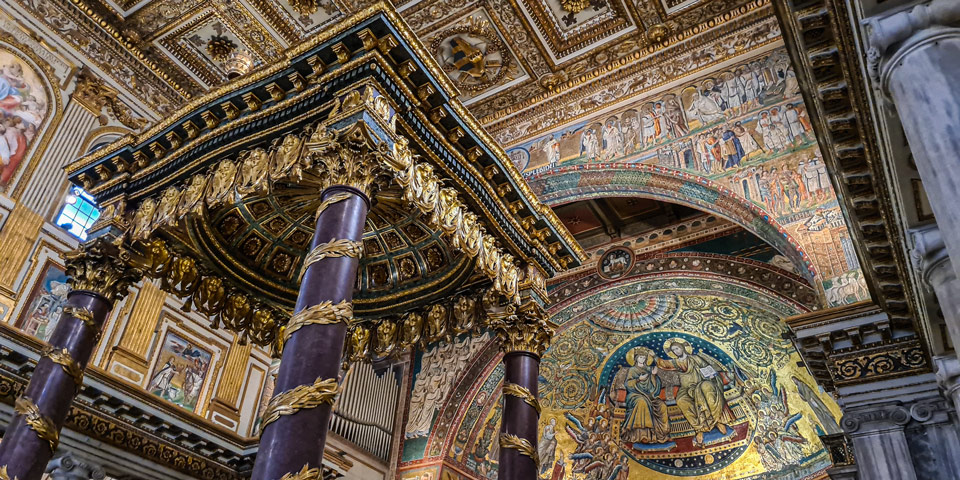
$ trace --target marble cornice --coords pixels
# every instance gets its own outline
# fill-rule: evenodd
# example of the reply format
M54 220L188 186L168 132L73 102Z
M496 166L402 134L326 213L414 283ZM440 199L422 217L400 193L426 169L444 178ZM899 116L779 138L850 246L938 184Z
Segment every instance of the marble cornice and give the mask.
M784 41L795 66L805 102L811 112L810 117L837 190L871 293L887 316L891 331L897 331L897 341L887 346L889 353L903 358L909 352L912 361L899 366L896 376L930 372L931 366L927 342L919 321L921 308L916 297L906 246L905 233L897 220L899 211L893 201L895 197L888 187L892 182L876 136L877 126L871 114L873 98L862 68L864 63L859 26L850 22L854 14L847 0L780 0L773 3L783 31ZM877 345L861 345L848 348L847 355L861 354L864 361L882 353ZM891 371L870 371L861 377L843 380L852 384L870 382L879 377L890 376ZM914 358L918 347L923 358Z

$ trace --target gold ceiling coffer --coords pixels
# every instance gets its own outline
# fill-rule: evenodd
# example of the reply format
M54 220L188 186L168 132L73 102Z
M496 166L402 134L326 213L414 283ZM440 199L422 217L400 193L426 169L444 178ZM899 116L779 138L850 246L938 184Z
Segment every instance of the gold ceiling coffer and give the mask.
M287 51L284 58L195 99L138 135L129 136L76 161L66 169L72 182L84 184L106 211L89 236L106 239L127 254L118 258L133 271L158 280L162 289L184 299L184 308L206 314L214 327L225 326L246 341L273 348L274 355L299 355L305 362L281 362L278 391L266 412L264 435L285 445L293 424L323 425L337 389L336 378L341 358L367 361L389 359L413 347L445 342L489 328L497 332L505 352L522 352L539 358L552 331L543 314L546 304L545 279L582 261L583 251L553 213L531 191L510 159L457 99L460 92L387 3L377 3ZM260 451L253 478L278 478L303 469L304 461ZM511 380L511 398L528 410L538 407L535 383ZM316 0L293 0L290 4L304 15L317 10ZM97 171L119 165L132 170L105 181ZM322 352L304 352L313 341L326 342ZM300 376L288 376L283 365L303 368ZM521 439L536 438L530 432L510 432Z

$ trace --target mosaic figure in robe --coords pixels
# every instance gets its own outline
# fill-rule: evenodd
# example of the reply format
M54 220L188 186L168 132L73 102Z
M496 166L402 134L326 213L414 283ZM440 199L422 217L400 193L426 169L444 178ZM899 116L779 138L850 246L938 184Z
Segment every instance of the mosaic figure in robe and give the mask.
M694 440L695 445L703 445L703 434L716 428L721 434L726 434L730 425L736 421L736 417L728 405L723 393L724 385L729 382L724 374L725 368L714 360L700 353L694 353L691 345L683 339L673 338L665 342L664 349L671 359L657 359L657 365L660 369L679 372L679 384L676 391L676 403L684 417L696 433Z

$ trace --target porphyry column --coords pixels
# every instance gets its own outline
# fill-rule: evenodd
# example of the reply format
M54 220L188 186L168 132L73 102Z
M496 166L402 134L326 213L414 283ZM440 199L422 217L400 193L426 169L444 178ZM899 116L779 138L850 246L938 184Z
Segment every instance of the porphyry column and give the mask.
M960 190L960 163L956 154L960 149L960 94L955 85L960 75L960 28L952 27L960 21L960 3L955 0L935 0L886 17L868 19L869 37L868 61L873 79L888 96L893 100L925 189L951 257L960 259L960 210L955 207L956 192ZM954 263L954 270L960 269L960 263Z
M539 418L541 409L538 397L538 384L540 359L552 335L552 331L538 306L524 306L514 315L512 307L507 313L490 315L491 327L497 334L504 357L505 376L503 390L503 411L500 438L499 480L526 480L539 478L540 463L537 451Z
M140 278L140 272L130 267L129 254L103 239L97 239L66 255L66 271L71 289L59 321L23 395L15 401L15 415L0 445L0 472L5 468L9 479L28 480L40 479L59 444L59 433L67 417L73 400L82 384L84 370L98 341L102 327L115 302L126 294L131 284Z
M304 259L300 289L295 311L282 333L282 354L273 397L263 413L261 441L252 479L257 480L278 480L282 478L319 479L322 471L323 453L333 402L336 395L347 328L353 314L352 299L362 247L361 239L370 202L369 198L372 181L368 174L375 169L361 144L329 145L322 148L322 158L315 159L321 175L326 179L317 213L316 228L311 250ZM349 134L335 140L349 144ZM359 142L361 137L353 136L353 141Z

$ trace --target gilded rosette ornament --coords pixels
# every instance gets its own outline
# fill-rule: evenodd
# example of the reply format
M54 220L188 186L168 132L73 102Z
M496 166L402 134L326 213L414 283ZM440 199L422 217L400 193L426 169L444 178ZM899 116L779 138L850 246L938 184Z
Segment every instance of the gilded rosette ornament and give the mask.
M66 273L68 277L68 283L73 290L84 290L93 292L103 296L112 302L122 299L128 292L130 286L140 280L142 276L142 271L131 266L131 257L128 251L102 238L98 238L82 245L79 249L65 254L66 260Z

